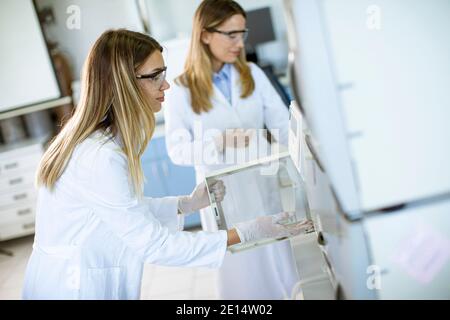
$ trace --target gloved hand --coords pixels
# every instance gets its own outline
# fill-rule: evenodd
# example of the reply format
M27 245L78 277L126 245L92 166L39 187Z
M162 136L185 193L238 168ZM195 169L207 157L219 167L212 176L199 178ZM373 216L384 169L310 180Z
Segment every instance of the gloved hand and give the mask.
M209 198L205 182L202 182L196 186L192 193L188 196L183 196L179 198L178 207L182 213L187 214L197 211L206 207L209 205ZM225 195L225 187L222 180L218 180L210 184L211 191L213 192L216 202L222 201Z
M214 141L216 145L217 150L221 152L226 148L230 147L231 148L244 148L248 146L251 138L253 134L254 129L227 129L224 133L216 137L215 137Z
M274 215L262 216L250 221L243 222L235 224L235 228L242 243L251 242L267 238L280 238L289 236L293 236L308 232L313 229L313 225L312 221L306 219L289 225L283 225L283 220L289 220L292 216L286 212L282 212Z

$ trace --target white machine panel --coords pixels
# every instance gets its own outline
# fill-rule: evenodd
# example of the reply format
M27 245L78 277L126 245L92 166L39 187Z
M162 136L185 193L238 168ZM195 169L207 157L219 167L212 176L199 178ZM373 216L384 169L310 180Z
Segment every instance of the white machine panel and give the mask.
M366 210L384 207L444 193L450 191L450 167L441 165L450 162L450 150L449 146L450 130L448 123L450 116L450 43L449 39L450 21L450 2L446 0L423 1L419 0L389 0L375 1L347 0L343 6L340 0L325 0L323 4L323 17L327 30L330 52L336 84L339 91L339 104L345 114L346 130L357 175L362 208Z
M447 38L450 27L450 2L443 0L428 2L417 0L378 0L375 7L372 1L351 0L343 2L338 0L299 0L286 2L288 21L294 91L311 130L313 146L325 168L342 207L349 216L360 215L360 211L369 211L443 194L450 190L450 167L441 165L450 162L450 151L448 147L450 110L450 92L448 88L450 81L450 43ZM380 22L378 29L377 16Z

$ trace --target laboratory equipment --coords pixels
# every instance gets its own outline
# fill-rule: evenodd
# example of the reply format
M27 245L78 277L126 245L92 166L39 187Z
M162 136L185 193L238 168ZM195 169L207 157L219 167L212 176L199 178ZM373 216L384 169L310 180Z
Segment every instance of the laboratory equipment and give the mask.
M288 152L285 152L241 165L235 166L210 173L205 178L209 193L211 206L220 230L229 230L237 223L251 220L264 215L273 215L283 212L290 213L288 217L279 223L285 226L292 226L309 218L309 208L306 198L304 185ZM222 180L227 191L224 200L217 202L210 188L218 180ZM240 244L230 247L231 253L280 240L271 238L255 242Z
M450 150L447 146L450 135L449 118L450 93L447 89L450 82L450 44L447 39L450 26L450 2L442 0L427 3L417 0L379 1L375 4L369 1L353 0L346 1L286 0L284 4L288 26L290 73L296 102L291 106L290 149L295 164L304 179L308 201L317 236L317 245L322 255L316 269L307 276L311 279L322 279L324 269L330 286L318 286L323 281L309 282L305 291L323 290L323 296L329 297L330 289L335 299L450 299L450 245L450 217L448 213L450 198L450 167L446 165L450 160ZM305 261L298 264L300 278L305 277Z

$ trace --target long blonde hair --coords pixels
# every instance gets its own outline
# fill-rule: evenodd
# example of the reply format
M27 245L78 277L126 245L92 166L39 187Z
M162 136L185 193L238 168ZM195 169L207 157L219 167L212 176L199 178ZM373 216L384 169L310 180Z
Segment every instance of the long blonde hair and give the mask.
M162 52L162 48L158 42L149 36L139 33L122 29L105 31L95 43L89 53L83 69L82 80L81 99L73 114L61 131L53 140L44 154L37 170L36 185L52 189L66 167L75 147L95 131L110 132L114 136L119 136L122 143L121 148L128 161L129 173L136 195L141 197L144 178L140 158L153 134L155 126L155 119L150 103L141 90L136 80L135 74L136 70L153 53L157 51Z
M246 17L245 12L239 4L231 0L204 0L197 9L194 18L193 29L190 47L183 74L176 79L176 84L181 84L189 89L190 93L192 110L196 113L207 112L212 109L211 97L213 93L212 77L213 71L211 58L212 54L208 46L201 41L202 31L215 28L220 25L235 14L239 14ZM234 64L240 74L241 92L241 98L245 98L251 95L255 88L255 83L245 57L245 50L242 50L241 54Z

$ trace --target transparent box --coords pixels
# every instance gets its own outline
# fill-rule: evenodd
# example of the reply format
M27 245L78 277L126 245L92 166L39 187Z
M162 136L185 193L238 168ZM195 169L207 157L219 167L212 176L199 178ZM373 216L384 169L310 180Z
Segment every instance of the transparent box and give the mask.
M211 207L216 219L219 230L229 230L237 223L252 220L260 216L276 214L282 212L290 213L289 218L278 223L285 225L295 224L306 219L310 220L310 212L306 196L305 185L288 152L240 165L228 168L208 174L205 179L208 191ZM287 239L288 237L281 238L269 238L254 242L234 245L227 248L232 252L236 252ZM214 194L210 192L212 184L218 180L222 180L226 189L226 194L222 202L215 202Z

